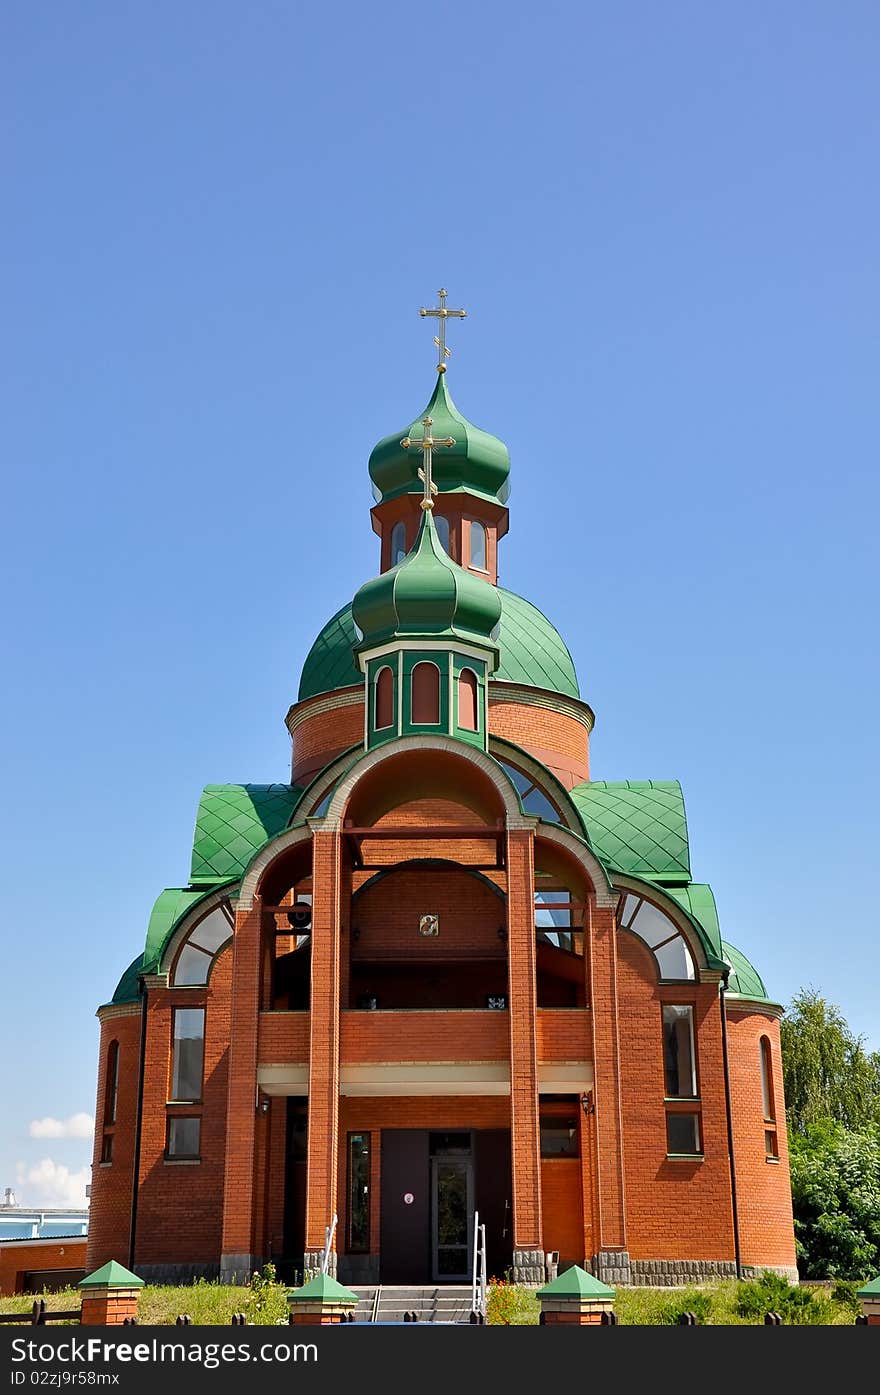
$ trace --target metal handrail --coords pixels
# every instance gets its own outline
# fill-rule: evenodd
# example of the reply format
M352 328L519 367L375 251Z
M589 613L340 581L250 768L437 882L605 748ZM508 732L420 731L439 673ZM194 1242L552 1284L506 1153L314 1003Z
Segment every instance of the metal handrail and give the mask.
M472 1297L471 1310L485 1321L487 1313L486 1266L486 1231L485 1224L480 1224L478 1211L474 1211L474 1220L472 1282Z
M374 1324L378 1322L381 1290L381 1285L377 1285L374 1295L372 1311L371 1312L370 1322Z
M329 1260L338 1219L338 1215L334 1214L331 1225L325 1228L325 1248L321 1268L321 1272L325 1274L329 1273Z

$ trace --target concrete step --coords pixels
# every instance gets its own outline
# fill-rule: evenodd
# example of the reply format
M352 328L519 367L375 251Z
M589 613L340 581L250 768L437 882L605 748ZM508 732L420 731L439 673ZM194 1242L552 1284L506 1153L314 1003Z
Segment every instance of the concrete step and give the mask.
M462 1285L412 1286L387 1285L380 1288L377 1318L379 1323L405 1322L408 1314L416 1313L416 1321L423 1323L467 1323L470 1315L472 1296L470 1287ZM359 1322L371 1321L375 1300L376 1286L353 1288L359 1299L354 1319Z

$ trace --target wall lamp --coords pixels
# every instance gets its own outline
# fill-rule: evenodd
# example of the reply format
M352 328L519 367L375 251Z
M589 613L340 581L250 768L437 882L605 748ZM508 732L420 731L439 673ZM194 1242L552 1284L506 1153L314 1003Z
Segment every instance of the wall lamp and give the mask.
M581 1096L581 1104L585 1117L594 1113L594 1103L592 1091L585 1091Z

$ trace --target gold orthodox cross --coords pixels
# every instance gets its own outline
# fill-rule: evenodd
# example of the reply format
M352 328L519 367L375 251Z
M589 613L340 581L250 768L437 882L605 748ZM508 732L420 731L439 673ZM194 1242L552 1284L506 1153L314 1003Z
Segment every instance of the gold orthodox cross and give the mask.
M413 440L409 436L399 442L404 449L416 448L423 452L423 467L418 469L418 476L424 483L424 495L420 505L422 510L433 510L433 497L438 492L432 478L433 447L440 446L450 448L455 445L455 437L435 438L431 434L432 418L428 414L421 422L425 428L422 439Z
M446 305L447 291L442 287L437 294L440 302L439 307L431 308L422 308L418 311L421 317L433 317L439 319L439 335L434 337L434 342L439 351L439 362L437 366L437 371L443 374L446 370L445 360L451 355L451 350L447 348L445 339L446 333L446 322L449 317L466 318L467 312L463 309L448 309Z

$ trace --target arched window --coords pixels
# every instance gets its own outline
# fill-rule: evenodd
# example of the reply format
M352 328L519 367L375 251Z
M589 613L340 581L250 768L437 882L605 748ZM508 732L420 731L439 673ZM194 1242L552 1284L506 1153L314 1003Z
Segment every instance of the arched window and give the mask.
M117 1111L118 1080L119 1066L119 1040L112 1040L108 1047L105 1077L104 1114L104 1126L115 1124Z
M434 513L434 520L435 529L441 544L445 551L449 554L450 548L450 527L448 518Z
M411 678L411 719L414 725L437 725L440 720L440 709L439 670L435 664L428 662L420 662L413 668Z
M479 730L478 709L478 688L477 677L473 671L466 668L460 674L458 684L458 723L461 728L466 730L475 731Z
M487 550L486 531L482 523L472 520L469 525L469 560L468 565L472 568L486 571L487 567Z
M406 556L406 528L403 521L400 521L394 525L391 535L391 566L397 565Z
M766 1123L775 1123L775 1104L774 1099L771 1046L769 1040L765 1035L760 1038L760 1053L762 1094L763 1116Z
M378 673L375 684L374 709L374 725L377 730L386 729L392 726L394 721L394 678L392 668L385 666Z
M618 904L618 925L636 935L653 954L660 979L695 980L695 971L692 956L682 933L668 916L651 903L635 894L626 893Z
M231 938L233 919L228 903L224 902L207 913L190 932L178 954L172 976L172 986L197 986L207 983L212 962L217 952Z
M499 761L517 790L525 813L537 816L549 822L561 822L560 813L540 787L532 778L504 760Z

